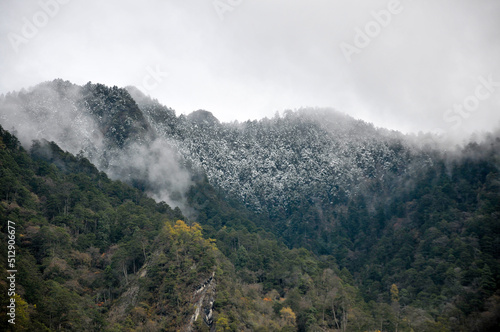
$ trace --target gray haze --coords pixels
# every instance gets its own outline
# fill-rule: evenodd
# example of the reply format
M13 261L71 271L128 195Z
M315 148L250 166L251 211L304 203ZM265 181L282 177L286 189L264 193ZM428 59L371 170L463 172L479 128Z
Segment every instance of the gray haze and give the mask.
M407 132L430 131L460 135L477 130L491 130L500 122L500 2L496 0L387 1L267 0L187 0L113 1L51 0L31 1L1 0L0 8L0 93L16 90L59 77L81 85L89 81L121 86L133 85L180 113L189 113L197 109L209 110L222 121L242 120L274 116L274 112L310 106L331 107L378 125ZM371 27L368 41L357 32ZM345 57L346 44L357 51ZM390 16L379 14L379 24L373 15L383 10Z
M112 156L109 167L107 171L112 178L124 180L131 180L138 179L145 180L148 185L146 193L157 201L164 201L172 207L178 206L187 216L191 213L185 199L185 195L192 184L191 178L187 169L183 167L177 151L172 147L168 141L158 138L146 146L135 143L123 150L119 151Z
M189 171L183 166L178 153L167 140L160 138L146 139L131 142L122 148L113 147L106 139L99 127L96 118L82 101L81 87L71 86L62 97L59 92L54 91L52 84L42 84L36 90L36 97L17 99L0 98L0 123L6 129L11 131L18 137L25 148L30 149L33 140L55 141L63 150L76 154L81 154L88 159L101 170L106 172L112 179L116 179L144 184L147 194L159 201L164 201L172 207L178 206L188 215L185 195L192 183Z

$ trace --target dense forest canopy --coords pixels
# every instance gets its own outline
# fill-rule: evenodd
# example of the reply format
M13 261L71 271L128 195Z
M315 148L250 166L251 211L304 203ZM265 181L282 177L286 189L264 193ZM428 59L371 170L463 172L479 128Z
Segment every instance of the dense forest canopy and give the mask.
M137 331L175 330L262 331L496 331L500 323L500 133L492 134L453 149L442 149L428 136L412 137L380 128L329 109L303 109L256 121L221 123L209 112L200 109L185 117L131 87L124 89L89 83L81 87L60 79L0 97L0 123L2 127L0 145L0 217L2 221L2 245L6 253L8 219L16 223L18 254L18 330ZM2 269L1 292L7 295L6 272ZM3 311L9 299L2 297ZM2 266L7 264L5 255L1 256ZM14 328L2 320L3 328Z

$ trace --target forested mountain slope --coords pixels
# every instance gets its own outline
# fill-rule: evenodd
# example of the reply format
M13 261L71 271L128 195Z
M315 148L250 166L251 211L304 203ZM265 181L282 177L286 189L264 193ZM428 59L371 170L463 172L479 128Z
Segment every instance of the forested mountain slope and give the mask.
M401 134L375 128L371 125L331 110L306 110L286 113L283 117L243 123L221 124L210 112L198 111L186 116L176 117L174 111L145 96L135 88L122 89L89 83L82 87L60 80L40 84L27 92L14 93L1 98L2 124L17 131L25 145L29 145L32 139L43 138L61 145L64 150L83 155L113 178L124 180L148 192L155 198L179 206L187 213L191 210L186 204L185 194L191 184L190 178L193 173L206 174L209 182L227 196L236 199L271 222L261 224L281 236L292 246L305 246L322 253L332 253L329 245L320 250L316 244L319 234L332 229L334 222L329 216L367 187L379 186L378 190L390 191L404 182L418 170L432 163L428 154L411 144Z
M45 138L78 155L78 160L88 160L115 179L121 179L153 197L181 207L183 213L203 226L205 240L215 238L217 248L214 258L221 270L216 275L228 275L216 282L228 291L218 291L214 307L222 325L236 331L267 326L269 330L292 328L303 331L320 329L413 331L495 331L499 318L500 254L500 138L498 133L448 152L396 132L381 129L331 110L305 109L266 119L241 123L221 123L209 112L201 110L184 117L133 88L122 89L90 83L81 87L59 80L39 85L27 92L12 93L0 98L0 122L7 128L13 128L28 149L32 140ZM137 278L147 269L144 281L153 276L148 269L152 266L167 266L150 250L150 260L130 261L122 279L134 271ZM52 162L65 172L71 171L65 163L40 152L48 149L34 145L31 156ZM149 286L152 293L176 287L165 274ZM57 212L72 214L75 201L69 199ZM166 233L156 226L149 241L157 241ZM195 278L206 281L210 271L202 270ZM171 224L170 236L183 226ZM101 253L107 250L100 242L94 242ZM189 316L185 310L178 320L183 321ZM191 250L180 251L190 260ZM122 285L115 298L127 291ZM193 283L180 277L184 287ZM145 303L160 303L154 296ZM52 206L48 200L40 202L40 206ZM8 203L19 199L6 196ZM143 248L137 243L128 248ZM46 215L51 223L55 215Z
M36 141L28 153L14 136L0 127L0 218L2 222L1 243L2 251L6 251L8 219L16 225L16 325L1 321L2 330L26 331L168 331L179 330L286 331L316 329L330 329L359 330L376 327L411 326L398 318L388 304L382 312L378 309L381 304L366 304L347 269L340 270L332 260L326 257L319 259L305 249L289 249L272 235L257 228L244 212L238 215L236 210L212 195L209 204L229 221L215 233L218 240L202 237L202 226L194 222L172 221L183 217L178 207L173 210L163 202L157 203L138 190L120 182L111 180L82 157L75 157L63 151L54 143ZM412 312L411 324L427 329L439 325L426 312ZM6 256L1 256L2 315L6 316L7 290ZM207 199L213 189L206 183L200 183L198 197L190 195L193 200ZM243 224L254 231L249 232Z

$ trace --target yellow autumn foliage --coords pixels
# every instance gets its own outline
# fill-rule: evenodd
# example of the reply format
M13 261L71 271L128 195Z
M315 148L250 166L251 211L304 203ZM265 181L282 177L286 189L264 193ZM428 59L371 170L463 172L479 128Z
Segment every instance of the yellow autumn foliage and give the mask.
M280 311L281 316L287 325L295 325L296 317L296 315L290 307L283 307Z
M198 223L194 222L191 226L187 224L182 220L177 220L173 225L167 222L163 229L163 233L181 242L185 242L186 240L193 241L202 242L209 247L215 250L216 248L216 240L211 238L207 239L204 239L202 233L202 226Z

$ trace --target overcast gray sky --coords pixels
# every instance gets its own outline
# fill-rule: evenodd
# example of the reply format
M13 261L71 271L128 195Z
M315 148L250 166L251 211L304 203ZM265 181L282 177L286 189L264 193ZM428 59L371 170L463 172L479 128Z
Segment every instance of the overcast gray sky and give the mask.
M61 78L81 85L89 81L120 86L135 85L179 114L201 109L211 111L222 121L254 119L273 116L275 112L303 107L331 107L380 126L405 131L465 132L491 129L500 123L500 1L496 0L412 0L329 0L149 0L144 1L50 0L32 1L0 0L0 93L27 88L43 81Z

